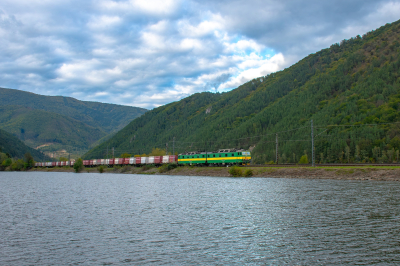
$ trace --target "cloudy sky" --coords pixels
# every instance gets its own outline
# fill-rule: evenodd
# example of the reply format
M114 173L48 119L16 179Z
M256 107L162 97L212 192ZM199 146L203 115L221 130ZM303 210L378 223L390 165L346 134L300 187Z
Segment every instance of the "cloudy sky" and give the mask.
M0 87L24 90L44 95L58 95L74 97L80 100L96 101L142 107L150 109L182 98L197 92L208 91L229 91L251 79L284 69L306 56L342 40L366 33L383 25L400 19L400 1L376 0L336 0L331 1L311 0L228 0L211 1L179 0L56 0L2 0L0 6Z

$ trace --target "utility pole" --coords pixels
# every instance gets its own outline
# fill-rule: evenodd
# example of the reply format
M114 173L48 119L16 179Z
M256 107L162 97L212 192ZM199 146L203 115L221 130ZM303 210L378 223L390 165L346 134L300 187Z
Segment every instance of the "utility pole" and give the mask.
M315 167L315 162L314 147L314 140L313 125L313 120L311 120L311 138L312 142L311 140L312 144L312 167Z
M107 147L107 160L109 155L108 150L108 145Z
M276 164L278 164L278 135L276 132Z
M175 137L173 137L173 155L175 155L174 149Z
M115 158L114 155L114 147L112 147L112 151L113 159Z

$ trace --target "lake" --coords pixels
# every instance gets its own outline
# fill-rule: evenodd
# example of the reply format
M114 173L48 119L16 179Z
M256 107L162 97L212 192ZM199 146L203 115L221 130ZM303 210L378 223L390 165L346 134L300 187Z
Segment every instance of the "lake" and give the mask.
M31 172L0 172L0 265L52 265L56 264L119 265L161 265L165 264L224 265L327 265L350 264L377 265L400 264L400 183L396 182L256 178L189 177L180 176Z

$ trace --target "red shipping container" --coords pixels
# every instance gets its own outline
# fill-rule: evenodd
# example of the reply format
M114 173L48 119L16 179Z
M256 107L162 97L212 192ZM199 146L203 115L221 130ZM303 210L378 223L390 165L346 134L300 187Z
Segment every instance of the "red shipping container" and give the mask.
M178 160L178 156L176 155L170 155L169 158L169 162L172 163L179 161Z
M85 166L89 165L89 160L83 160L83 165Z
M123 164L127 165L128 163L129 165L129 158L122 158L124 159Z
M114 159L109 159L109 165L113 165L114 163Z
M135 164L139 164L140 166L141 162L141 157L135 157Z
M162 156L154 156L154 164L160 164L162 161Z

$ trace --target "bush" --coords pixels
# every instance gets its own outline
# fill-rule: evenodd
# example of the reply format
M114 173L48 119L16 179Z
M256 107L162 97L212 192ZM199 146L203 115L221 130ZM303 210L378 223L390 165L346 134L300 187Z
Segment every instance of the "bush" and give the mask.
M173 169L175 169L178 165L175 163L172 163L168 164L164 164L159 168L159 172L161 173L164 173Z
M12 162L12 159L10 158L5 159L2 163L2 166L5 167L11 166Z
M244 174L245 177L249 177L253 176L253 170L251 169L247 169Z
M142 171L146 171L150 169L156 167L152 164L148 164L144 165L141 169Z
M159 173L164 173L168 171L169 169L168 170L168 166L169 165L165 164L163 165L158 169L159 171Z
M240 167L235 166L233 168L232 166L229 170L229 173L234 177L241 177L243 174L242 169L238 168Z
M14 171L20 171L24 169L25 167L25 162L21 159L18 160L11 164L11 170Z
M77 173L81 172L84 168L83 162L81 158L78 158L75 162L73 168L74 168L76 173Z
M103 165L99 166L98 169L99 173L103 173L104 171L104 169Z
M300 159L299 164L308 164L309 163L308 158L308 156L307 155L303 155Z
M168 170L170 170L174 169L178 167L178 164L174 163L170 163L169 165L168 163Z

